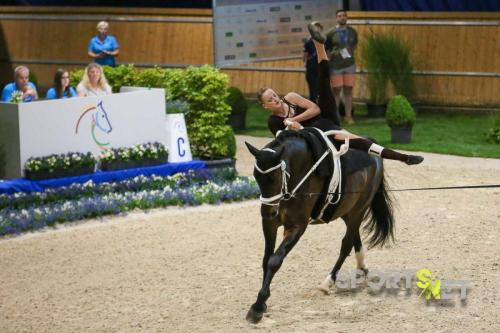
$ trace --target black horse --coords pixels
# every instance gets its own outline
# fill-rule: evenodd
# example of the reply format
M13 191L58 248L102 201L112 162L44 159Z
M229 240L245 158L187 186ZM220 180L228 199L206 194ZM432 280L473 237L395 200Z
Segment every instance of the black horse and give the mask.
M313 153L310 143L301 134L284 136L280 134L276 139L260 150L247 143L247 147L256 160L254 176L261 190L261 208L262 224L265 240L265 250L262 264L263 272L263 283L255 303L251 306L246 318L253 323L259 322L267 308L266 302L270 295L270 284L275 274L279 269L285 257L292 249L302 236L311 220L312 215L320 203L318 193L327 191L329 178L322 175L317 170L306 176L319 159ZM368 155L364 152L350 150L342 159L342 167L344 171L344 181L341 187L342 194L327 222L340 217L345 221L346 233L342 241L340 255L331 272L318 288L326 293L334 285L338 271L354 245L357 262L357 267L367 274L367 270L363 260L362 243L359 230L363 221L370 218L364 229L371 233L370 247L383 245L393 237L393 218L391 201L386 190L382 159L377 156ZM284 239L275 252L277 230L279 226L284 226ZM362 163L355 157L356 153L364 159ZM355 166L361 163L362 167Z

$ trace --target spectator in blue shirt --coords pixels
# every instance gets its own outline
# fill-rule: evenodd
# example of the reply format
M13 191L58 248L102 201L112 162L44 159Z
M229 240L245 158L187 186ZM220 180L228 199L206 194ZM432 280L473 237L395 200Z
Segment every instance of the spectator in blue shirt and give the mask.
M15 81L6 85L2 92L2 102L11 102L13 95L17 91L22 93L21 102L30 102L34 100L38 99L36 87L33 83L29 81L29 69L24 66L17 66L14 71L14 75Z
M48 90L46 95L46 99L58 99L63 98L76 97L76 92L73 88L69 86L70 81L69 72L63 69L58 69L55 74L54 79L54 86Z
M93 58L93 61L101 65L101 66L106 65L113 67L117 66L116 65L115 58L119 53L119 46L117 40L114 36L108 35L109 25L107 21L102 21L97 24L98 35L93 37L90 41L88 47L88 55Z

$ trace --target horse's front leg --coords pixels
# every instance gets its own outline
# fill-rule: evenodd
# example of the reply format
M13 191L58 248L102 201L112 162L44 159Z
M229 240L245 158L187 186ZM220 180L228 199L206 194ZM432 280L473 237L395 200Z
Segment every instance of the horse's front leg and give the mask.
M277 229L280 224L278 208L277 206L272 206L262 205L261 208L262 224L263 232L265 240L265 249L262 263L263 275L263 281L265 280L267 272L267 266L269 259L274 252L276 243Z
M264 267L264 278L262 287L258 294L256 302L252 305L247 314L246 318L249 322L256 323L260 321L267 307L266 302L270 295L270 286L272 279L281 266L284 259L298 241L304 232L307 226L307 222L302 224L294 225L290 227L285 226L284 235L284 239L274 254L273 254L268 258L266 267Z

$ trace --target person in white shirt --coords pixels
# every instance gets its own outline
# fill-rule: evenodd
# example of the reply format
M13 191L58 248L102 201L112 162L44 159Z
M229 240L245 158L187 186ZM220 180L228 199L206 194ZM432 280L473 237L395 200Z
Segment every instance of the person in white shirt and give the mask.
M99 64L95 63L91 63L86 67L82 81L78 84L77 89L77 97L108 95L112 93L111 86L107 82L102 68Z

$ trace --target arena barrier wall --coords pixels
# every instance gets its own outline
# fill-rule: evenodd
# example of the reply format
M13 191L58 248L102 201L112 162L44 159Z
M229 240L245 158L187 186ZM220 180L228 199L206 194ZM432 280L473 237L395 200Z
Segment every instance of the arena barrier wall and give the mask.
M168 67L183 67L189 65L214 64L212 11L207 9L96 8L74 7L21 7L0 7L0 47L0 81L3 85L12 80L12 68L21 64L29 66L36 75L42 92L52 84L53 75L58 67L81 68L89 62L86 52L89 39L95 34L96 22L107 19L111 25L111 34L116 35L120 43L119 63L132 63L139 67L159 66ZM359 32L361 45L367 31L392 31L410 43L414 65L417 90L416 100L423 104L499 107L500 103L500 58L496 55L500 54L500 13L465 13L349 12L350 22ZM279 92L295 91L302 94L307 94L302 61L298 59L292 59L243 65L223 72L230 74L232 85L239 87L245 93L252 94L262 86L272 86ZM358 100L367 100L366 77L358 60L358 73L354 96Z
M0 103L0 145L5 146L6 156L6 178L17 178L23 176L23 167L27 159L31 157L72 152L91 152L97 157L101 151L110 148L126 147L147 142L158 142L166 144L167 134L165 128L165 97L163 89L152 89L101 96L51 100L43 100L20 104Z

